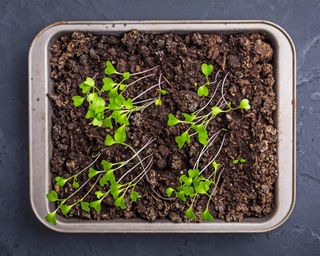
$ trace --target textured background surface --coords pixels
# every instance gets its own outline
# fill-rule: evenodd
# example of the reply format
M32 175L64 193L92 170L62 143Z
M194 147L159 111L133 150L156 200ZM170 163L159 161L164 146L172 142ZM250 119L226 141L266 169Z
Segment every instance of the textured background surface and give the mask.
M0 0L0 96L0 256L13 255L128 255L226 255L320 255L320 222L317 214L320 209L320 149L320 67L319 63L320 55L320 1L274 1L239 1L235 0L171 1L160 0L146 1L139 0L131 1L109 0L91 1L87 0L67 1L58 0L52 1ZM60 20L118 20L121 19L266 19L277 23L287 30L294 40L298 55L297 100L298 104L297 123L297 189L298 194L296 207L291 217L284 225L272 232L265 234L162 235L82 235L60 234L49 231L36 220L30 208L28 196L28 151L27 108L27 56L30 43L37 32L50 23Z

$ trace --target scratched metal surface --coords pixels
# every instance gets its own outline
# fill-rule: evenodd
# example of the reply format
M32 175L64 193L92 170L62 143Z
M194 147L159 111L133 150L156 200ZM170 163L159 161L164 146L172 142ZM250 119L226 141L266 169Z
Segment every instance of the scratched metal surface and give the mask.
M127 1L115 0L111 1L90 1L86 0L68 1L35 1L1 0L0 5L0 67L1 80L0 87L0 162L0 255L114 255L201 255L214 253L228 255L318 255L320 250L320 224L317 213L320 209L320 161L319 157L320 135L320 67L318 63L320 55L320 3L316 1L256 1L220 0L186 1L179 0ZM119 20L121 19L266 19L277 23L287 30L295 42L298 57L297 100L297 204L291 217L283 226L267 234L259 234L165 235L84 235L60 234L50 231L40 224L31 211L28 196L27 79L27 54L30 43L36 32L48 24L60 20Z

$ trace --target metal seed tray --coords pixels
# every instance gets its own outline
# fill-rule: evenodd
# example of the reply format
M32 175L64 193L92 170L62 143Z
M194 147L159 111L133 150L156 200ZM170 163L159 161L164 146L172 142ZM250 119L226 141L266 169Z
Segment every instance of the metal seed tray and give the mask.
M129 233L210 233L219 232L223 233L232 232L264 232L272 230L285 222L291 213L295 203L296 192L295 183L295 100L296 61L295 49L292 41L286 32L278 26L270 22L264 21L225 21L122 21L90 22L58 22L47 27L37 34L31 46L29 54L29 135L30 169L30 198L33 211L39 220L46 226L56 231L63 232ZM275 190L275 210L270 216L263 218L248 218L239 223L229 223L218 220L208 223L183 223L175 224L165 220L152 223L138 219L127 220L123 219L108 221L90 221L79 219L67 219L57 215L57 226L50 225L44 219L52 205L47 201L45 196L50 187L50 161L52 145L51 140L51 119L52 111L50 103L46 95L52 91L52 82L49 76L50 71L49 62L50 54L48 50L51 44L62 34L75 31L86 31L94 33L119 34L134 29L151 33L164 32L188 33L196 31L210 33L263 32L273 44L274 50L274 65L277 93L277 104L278 108L276 117L278 132L278 157L279 175Z

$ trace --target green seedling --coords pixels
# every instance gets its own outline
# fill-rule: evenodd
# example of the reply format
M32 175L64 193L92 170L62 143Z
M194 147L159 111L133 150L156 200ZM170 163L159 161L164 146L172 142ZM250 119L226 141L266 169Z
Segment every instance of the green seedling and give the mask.
M208 64L204 63L201 66L201 71L204 76L205 76L206 80L207 81L203 84L199 86L198 83L193 84L196 86L198 86L197 92L198 96L208 96L209 92L208 87L212 82L209 78L210 74L212 73L214 69L212 64Z
M232 107L231 102L227 102L224 97L223 88L228 74L227 73L222 82L223 83L219 82L213 94L207 103L203 107L192 113L182 113L183 118L182 120L172 114L169 114L167 124L171 127L179 124L183 124L188 126L187 130L174 138L180 150L186 143L189 144L192 136L197 135L198 142L204 145L208 145L208 136L207 127L210 122L218 115L239 109L243 109L246 110L250 109L249 99L242 99L237 107ZM204 111L209 107L214 98L216 94L220 84L221 84L221 97L216 104L212 106L209 112L205 114L200 114ZM205 66L204 70L207 74L212 69Z
M128 72L119 73L110 61L106 61L105 73L106 77L102 78L103 86L100 88L97 87L94 79L89 77L82 83L81 82L80 87L84 96L77 95L72 98L74 106L79 107L86 101L88 102L88 109L85 118L91 120L91 125L113 129L114 124L119 124L121 127L129 125L129 118L133 112L142 111L153 104L160 106L162 105L161 95L165 95L168 92L160 87L165 82L161 82L161 74L157 84L148 88L133 99L124 97L123 94L127 88L148 77L156 75L152 73L139 78L130 83L125 83L131 78L151 71L157 68L156 67L140 72L132 74ZM157 87L159 88L158 97L140 101L136 101L147 92ZM111 76L115 75L121 76L120 82L116 82Z
M55 210L49 213L45 218L49 223L56 224L56 214L59 209L63 215L67 215L74 206L79 205L83 211L90 212L91 207L100 213L102 200L110 193L113 197L115 206L125 209L124 200L126 193L129 193L129 197L132 202L136 202L138 200L139 196L138 192L134 190L136 186L150 169L152 165L153 157L145 168L143 162L152 157L152 154L142 159L140 158L139 154L151 144L155 140L149 140L142 148L137 151L127 144L127 146L131 148L134 153L128 160L116 163L112 163L103 159L101 163L102 170L97 170L92 167L95 162L99 159L100 154L96 157L92 163L71 177L65 178L57 176L55 180L57 186L61 188L71 180L73 184L79 175L87 170L87 179L81 186L79 185L72 194L65 198L59 198L57 191L51 190L46 196L49 201L59 203ZM135 178L126 184L120 184L121 180L131 172L139 167L140 164L142 168L142 172ZM127 165L136 158L140 161L137 163L123 174L117 182L114 172L127 166ZM105 193L99 190L95 192L97 200L95 200L90 202L85 200L89 194L93 191L98 183L101 187L109 187ZM72 198L88 184L93 178L95 181L85 195L79 199L72 201Z
M209 221L215 220L209 211L209 204L213 195L212 190L212 186L216 187L217 185L216 176L221 166L221 164L215 161L215 160L221 151L225 138L225 134L223 137L220 148L214 157L209 162L205 167L200 170L199 167L199 163L203 155L213 143L217 138L222 131L222 129L208 139L209 143L205 146L204 146L197 159L193 167L193 169L189 169L187 173L180 176L179 181L180 185L176 188L169 187L166 189L166 193L167 197L172 197L174 196L185 202L190 198L191 200L191 204L189 208L185 211L185 217L189 219L196 220L196 214L194 213L193 206L195 202L196 198L203 195L208 197L208 201L207 206L202 215L202 220ZM204 177L203 172L210 166L212 166L213 172L208 178Z
M239 158L241 159L235 159L231 162L236 165L237 164L245 163L247 160L243 158Z

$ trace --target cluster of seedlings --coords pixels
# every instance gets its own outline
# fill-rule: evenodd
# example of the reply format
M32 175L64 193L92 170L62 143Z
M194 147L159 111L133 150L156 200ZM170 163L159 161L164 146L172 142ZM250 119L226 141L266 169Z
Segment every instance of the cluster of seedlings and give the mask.
M95 156L93 161L86 167L69 177L55 176L55 187L62 188L67 184L71 184L75 191L66 198L59 198L57 191L51 190L47 195L47 199L51 202L56 202L57 207L45 217L48 222L56 225L56 215L59 210L63 215L67 215L74 206L79 205L83 211L89 212L93 209L100 214L102 201L108 196L112 196L114 205L122 210L126 209L126 199L135 202L141 197L135 189L137 185L145 176L152 166L153 162L152 154L143 158L139 155L156 139L150 139L144 146L137 150L127 143L126 127L130 124L130 117L134 112L142 111L152 105L162 106L162 97L168 93L161 86L166 80L160 73L156 84L150 86L134 98L126 97L124 93L129 87L149 77L156 75L157 66L147 70L136 73L118 72L111 62L107 60L105 68L105 76L102 80L102 86L97 85L96 76L87 78L80 85L82 94L72 97L74 107L87 106L85 118L89 120L91 125L107 129L113 133L106 135L105 146L111 146L117 144L131 150L133 154L126 160L115 163L105 160L100 161L100 169L96 171L93 167L101 157L101 153ZM224 85L228 75L227 73L221 81L217 82L219 73L217 72L214 81L210 78L214 69L212 65L202 63L201 70L207 81L199 86L196 82L198 97L205 97L209 95L209 87L214 84L216 85L211 97L204 106L192 113L182 113L183 121L172 114L168 114L168 126L174 126L182 124L188 127L184 132L175 138L178 148L182 148L191 141L192 137L196 135L199 143L203 145L202 149L193 167L179 177L179 186L175 188L169 187L165 190L168 198L178 198L184 202L191 200L190 206L185 212L186 219L197 220L196 214L193 209L196 199L204 195L208 197L206 209L201 213L201 220L210 221L214 219L209 210L210 203L215 194L221 174L224 170L222 163L218 163L216 160L223 146L227 133L227 129L221 129L212 135L208 134L207 125L218 115L239 109L249 110L250 106L248 99L242 99L237 106L233 106L225 100ZM222 135L221 145L213 158L203 168L199 167L201 159L208 149ZM137 169L141 171L132 179L126 183L121 182L128 174ZM157 96L142 100L141 97L151 90L157 90ZM80 198L75 199L75 195L89 186L89 190ZM213 102L219 88L221 89L221 97L214 105ZM117 180L115 173L121 169L126 171ZM246 162L243 158L233 160L234 165ZM86 174L86 179L81 185L78 176ZM95 193L95 200L90 202L87 198L91 193ZM206 170L209 174L208 178L204 175Z

